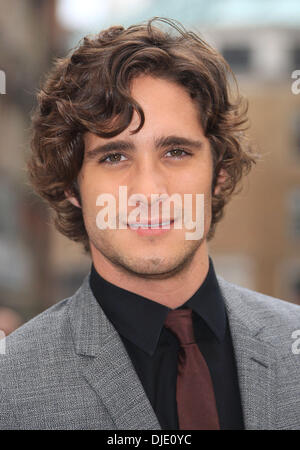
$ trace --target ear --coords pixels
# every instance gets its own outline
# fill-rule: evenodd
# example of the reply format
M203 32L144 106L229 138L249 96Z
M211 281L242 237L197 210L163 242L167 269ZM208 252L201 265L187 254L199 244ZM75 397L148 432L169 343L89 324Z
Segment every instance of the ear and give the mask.
M74 196L74 192L72 192L68 190L67 189L64 193L66 197L67 200L75 206L79 208L81 208L81 204L80 206L78 199Z
M225 169L221 169L219 173L217 178L216 183L214 190L214 195L219 195L221 192L223 183L225 182L228 176L228 174L226 170Z

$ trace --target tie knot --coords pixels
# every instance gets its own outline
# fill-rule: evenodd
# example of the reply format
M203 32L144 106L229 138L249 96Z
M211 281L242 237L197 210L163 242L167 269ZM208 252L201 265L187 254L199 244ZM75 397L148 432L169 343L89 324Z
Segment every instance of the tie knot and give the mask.
M179 309L177 310L172 310L169 312L165 321L165 327L167 328L176 335L179 341L181 346L193 343L195 342L192 319L192 309Z

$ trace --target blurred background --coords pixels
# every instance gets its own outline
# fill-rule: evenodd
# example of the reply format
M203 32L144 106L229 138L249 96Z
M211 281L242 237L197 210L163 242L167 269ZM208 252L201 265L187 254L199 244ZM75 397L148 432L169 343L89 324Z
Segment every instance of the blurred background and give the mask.
M0 111L0 329L5 329L7 334L21 324L63 298L73 294L89 271L91 262L79 245L71 242L56 232L52 225L47 207L32 191L27 181L25 163L29 150L30 115L35 105L35 95L40 83L56 56L64 56L84 36L115 24L129 26L157 15L179 20L188 28L198 33L223 54L237 76L241 91L250 101L251 137L256 141L263 157L243 183L243 189L227 206L224 219L218 226L215 237L209 246L217 272L228 280L249 288L296 303L300 303L300 87L292 90L292 73L300 68L300 4L299 0L164 0L0 0Z

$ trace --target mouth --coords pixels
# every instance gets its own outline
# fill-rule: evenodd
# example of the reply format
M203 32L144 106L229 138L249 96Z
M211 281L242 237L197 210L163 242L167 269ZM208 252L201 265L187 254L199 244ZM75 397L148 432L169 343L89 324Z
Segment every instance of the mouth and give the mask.
M128 224L127 223L128 227L129 227L133 229L162 229L165 227L169 227L174 223L174 219L170 219L172 220L167 220L160 222L156 222L152 224L150 220L146 223L136 222Z

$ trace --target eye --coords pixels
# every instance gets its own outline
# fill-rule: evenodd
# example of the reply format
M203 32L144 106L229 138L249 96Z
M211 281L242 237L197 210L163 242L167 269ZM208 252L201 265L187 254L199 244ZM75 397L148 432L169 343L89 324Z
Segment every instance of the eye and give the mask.
M117 164L122 161L118 158L123 156L125 156L120 153L113 153L105 156L99 161L102 164L108 164L112 165Z
M174 158L172 159L182 159L186 157L186 156L190 156L190 153L185 151L185 150L179 148L175 148L173 149L168 151L167 153L173 153Z

